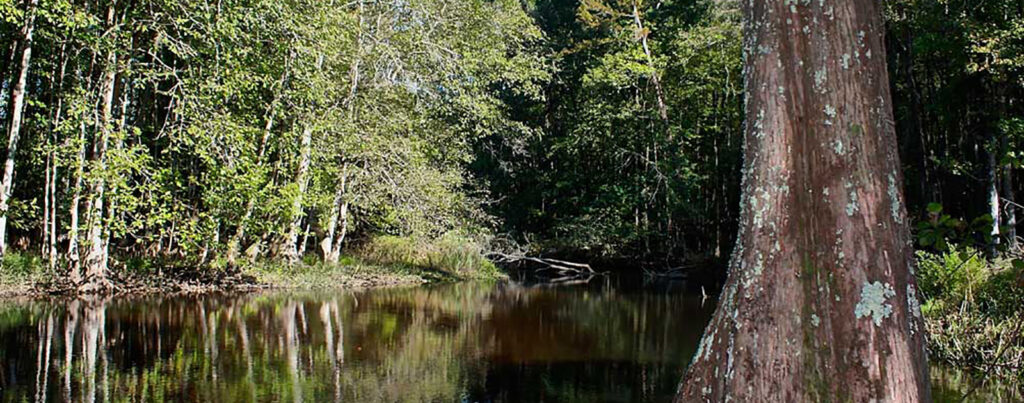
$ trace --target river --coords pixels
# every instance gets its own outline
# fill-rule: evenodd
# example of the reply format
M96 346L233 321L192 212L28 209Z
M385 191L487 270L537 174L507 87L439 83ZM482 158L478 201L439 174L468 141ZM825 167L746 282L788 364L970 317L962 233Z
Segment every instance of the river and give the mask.
M255 293L75 300L11 300L0 302L0 393L3 401L201 401L224 402L257 401L386 401L669 402L715 305L677 282L646 282L598 276L587 283L559 287L505 283L462 283L407 288L354 291L268 291ZM939 401L957 401L973 381L957 370L934 369L935 393ZM1021 391L1011 391L989 381L972 394L970 401L1017 401Z

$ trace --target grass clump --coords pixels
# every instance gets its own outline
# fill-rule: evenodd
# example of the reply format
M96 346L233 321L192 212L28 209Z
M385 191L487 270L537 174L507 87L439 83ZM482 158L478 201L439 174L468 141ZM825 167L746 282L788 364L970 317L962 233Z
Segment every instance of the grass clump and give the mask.
M490 279L502 277L498 268L486 257L483 242L458 234L450 233L435 239L389 236L382 236L373 238L357 249L356 254L361 260L371 264L385 266L401 266L435 271L459 279Z
M28 253L23 253L14 251L10 251L0 259L0 286L7 288L22 286L26 286L51 279L52 275L46 267L46 263L40 256Z
M950 364L1019 379L1024 375L1024 310L1024 266L1017 260L1005 258L989 261L974 249L962 247L943 252L918 252L918 283L923 299L922 308L929 334L929 350L932 358Z

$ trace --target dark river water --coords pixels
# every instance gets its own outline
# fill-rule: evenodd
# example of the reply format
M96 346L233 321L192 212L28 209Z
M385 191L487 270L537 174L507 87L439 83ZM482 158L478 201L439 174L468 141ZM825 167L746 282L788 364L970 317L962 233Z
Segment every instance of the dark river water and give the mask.
M3 401L201 401L224 402L269 401L394 401L669 402L715 305L675 283L639 284L601 277L584 284L556 287L531 287L507 284L464 283L424 287L362 291L266 292L252 294L77 300L0 301L0 395ZM960 372L935 369L936 394L940 401L956 401L972 382ZM986 382L969 401L1017 401L1021 394Z

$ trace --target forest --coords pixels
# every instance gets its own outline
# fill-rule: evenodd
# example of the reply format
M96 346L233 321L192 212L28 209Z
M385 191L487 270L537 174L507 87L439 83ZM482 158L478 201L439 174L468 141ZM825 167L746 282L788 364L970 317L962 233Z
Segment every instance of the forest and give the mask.
M452 233L473 242L496 234L539 250L590 259L628 258L658 267L728 255L737 230L743 115L741 32L738 3L726 1L627 1L445 2L157 1L7 1L3 5L3 111L6 151L0 234L5 249L36 253L82 277L130 257L168 256L200 264L244 258L295 261L308 254L333 263L348 244L383 235L432 239ZM1016 194L1024 133L1021 2L892 2L886 4L888 62L909 211L914 219L926 223L931 202L943 205L943 213L967 223L990 217L992 232L1016 246ZM967 224L943 231L936 243L986 235Z
M38 283L62 292L105 293L127 289L133 280L164 282L175 276L203 279L240 275L283 282L348 265L399 277L421 269L446 279L502 276L494 264L534 256L657 277L702 276L711 292L728 294L729 259L743 255L744 214L756 214L758 195L746 202L744 159L753 164L748 132L769 123L752 110L750 61L772 50L755 42L743 1L723 0L0 0L0 116L5 160L0 187L0 248L3 284ZM889 180L895 221L908 227L931 358L1020 375L1023 363L1024 275L1018 217L1024 208L1024 103L1024 0L890 0L878 4L882 25L877 33L859 31L859 41L879 39L880 47L843 55L831 71L822 68L805 84L816 88L857 63L879 63L888 78L875 83L891 100L891 113L873 121L894 131L898 165ZM870 154L840 138L827 146L838 156ZM805 7L833 19L831 8L818 10L811 0L779 0L787 8ZM846 214L861 213L855 192ZM836 110L828 103L824 115L835 119Z

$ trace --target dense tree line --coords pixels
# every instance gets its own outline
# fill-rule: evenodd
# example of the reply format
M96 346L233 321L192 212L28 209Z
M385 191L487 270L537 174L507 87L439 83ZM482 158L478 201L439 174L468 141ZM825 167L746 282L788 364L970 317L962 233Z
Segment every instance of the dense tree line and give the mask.
M724 0L464 0L359 0L348 2L293 0L0 0L0 110L6 154L0 194L0 246L41 252L75 280L101 287L112 255L177 256L203 263L269 257L293 261L314 252L330 263L352 236L381 233L430 237L450 232L497 231L544 248L599 257L642 257L650 261L728 255L738 227L743 129L742 34L738 1ZM922 2L902 0L885 3L886 43L897 131L911 219L923 218L928 203L943 203L946 213L967 218L989 215L1002 239L1014 240L1024 137L1024 3L1019 0Z
M588 0L580 2L539 1L533 14L549 39L545 44L555 69L554 78L545 85L543 102L520 104L515 110L519 118L540 129L543 134L503 148L480 159L481 165L501 167L486 171L493 194L503 195L495 210L511 231L543 241L542 246L597 256L689 256L711 253L724 256L735 231L738 200L742 112L741 34L738 9L733 2L691 1Z
M520 129L507 123L496 90L514 87L523 97L533 97L531 82L547 78L543 63L527 48L542 35L517 2L377 1L307 1L19 0L0 3L4 54L2 95L7 144L0 228L4 244L37 250L68 267L71 279L90 288L104 288L111 254L187 256L201 263L217 258L233 261L239 257L275 256L294 262L305 252L319 249L327 261L337 260L339 250L354 228L429 236L483 224L480 194L465 172L474 136Z
M490 171L492 195L503 195L495 210L511 231L549 242L544 245L554 250L583 251L589 255L644 257L653 262L666 258L719 257L729 254L737 232L743 117L742 61L739 3L732 1L699 1L586 0L580 1L538 1L533 15L548 38L545 44L555 69L553 79L545 84L543 102L527 103L515 109L521 118L544 133L516 146L506 146ZM901 159L906 176L908 210L913 221L927 221L929 204L942 204L960 236L985 242L975 221L990 221L995 240L1015 240L1021 188L1020 174L1024 139L1024 3L1018 0L921 2L900 0L887 2L884 10L887 57Z

